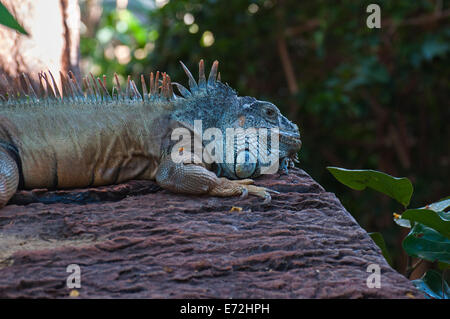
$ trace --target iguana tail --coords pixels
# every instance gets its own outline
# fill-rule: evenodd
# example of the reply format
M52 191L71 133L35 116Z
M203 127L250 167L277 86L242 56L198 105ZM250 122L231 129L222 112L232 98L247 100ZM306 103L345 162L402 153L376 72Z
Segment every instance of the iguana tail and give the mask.
M17 190L19 183L19 171L16 163L10 155L7 150L0 146L0 208L6 205L9 200L14 194Z

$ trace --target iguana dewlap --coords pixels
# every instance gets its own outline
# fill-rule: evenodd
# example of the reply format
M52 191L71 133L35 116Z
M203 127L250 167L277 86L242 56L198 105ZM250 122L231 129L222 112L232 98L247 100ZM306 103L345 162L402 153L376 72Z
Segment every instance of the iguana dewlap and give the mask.
M51 74L40 73L41 84L39 90L32 87L27 77L23 76L21 88L13 87L7 83L3 83L6 92L0 92L0 208L4 206L18 189L47 188L51 189L88 187L120 183L132 179L154 179L162 187L176 192L194 194L209 194L215 196L229 196L253 194L270 200L269 190L252 185L250 178L260 175L261 171L259 156L248 147L248 143L262 143L256 136L247 136L245 149L230 148L235 158L241 154L255 161L242 163L206 162L191 149L193 141L189 140L184 148L170 136L177 127L191 131L193 140L196 136L194 121L201 121L203 131L209 128L218 128L223 131L229 128L256 128L279 129L279 158L284 170L296 156L301 144L297 126L286 119L273 104L248 97L238 97L235 91L217 79L217 61L213 65L209 78L206 80L203 61L199 63L199 79L197 83L187 69L183 66L189 78L189 90L176 83L182 96L173 94L170 78L164 73L162 83L158 82L159 71L155 79L151 73L149 91L142 76L142 96L138 91L134 82L128 80L126 90L122 91L116 76L116 84L111 95L106 89L104 81L84 78L84 92L80 89L74 77L66 78L62 75L63 92L59 92ZM182 155L197 161L174 162L172 155L174 151L188 154ZM227 148L225 138L217 146Z

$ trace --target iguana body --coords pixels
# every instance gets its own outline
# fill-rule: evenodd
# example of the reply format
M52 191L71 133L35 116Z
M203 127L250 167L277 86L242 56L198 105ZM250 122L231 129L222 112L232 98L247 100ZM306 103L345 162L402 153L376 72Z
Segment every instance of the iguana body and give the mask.
M106 91L104 82L84 79L85 89L83 93L74 79L63 77L63 92L59 93L51 75L40 74L41 85L38 95L24 75L21 88L14 88L7 83L7 93L0 96L0 138L0 208L5 205L18 189L47 188L51 189L88 187L120 183L132 179L154 179L161 187L177 192L195 194L209 194L215 196L230 196L252 194L271 200L267 189L251 185L250 179L234 180L244 177L258 176L257 164L242 164L206 163L200 159L194 163L190 161L174 162L171 156L175 142L170 138L174 128L184 127L193 132L194 120L202 120L204 128L215 127L222 129L235 126L244 127L260 124L254 109L269 108L276 113L272 121L278 127L285 125L280 140L280 149L287 148L281 157L286 165L301 146L297 127L284 118L273 105L250 98L239 98L233 90L216 79L217 73L216 61L206 82L202 60L199 69L200 76L198 84L186 68L189 78L190 90L178 85L182 96L174 96L169 76L164 74L162 84L151 75L149 93L143 80L143 96L139 93L133 81L129 81L124 93L118 82L111 95ZM184 148L176 149L191 159L191 153L184 154Z
M17 147L22 165L24 188L70 188L113 184L136 178L154 179L158 165L160 145L154 144L155 124L158 120L156 114L163 114L151 111L151 106L140 104L134 106L110 105L101 108L90 105L68 105L61 106L44 106L45 111L34 109L24 111L12 110L8 112L0 111L0 139Z

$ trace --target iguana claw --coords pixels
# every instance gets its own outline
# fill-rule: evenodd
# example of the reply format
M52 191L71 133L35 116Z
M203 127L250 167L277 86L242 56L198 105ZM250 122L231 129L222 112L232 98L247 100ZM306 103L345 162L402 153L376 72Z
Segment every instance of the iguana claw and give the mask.
M240 199L244 199L248 198L248 191L245 187L243 188L242 189L242 193L240 197Z
M271 195L267 193L263 202L263 205L269 204L271 201Z
M263 204L268 204L271 200L270 192L278 194L278 192L259 186L251 185L254 181L250 179L236 180L230 180L225 178L221 178L217 186L210 190L209 194L215 196L219 196L224 197L240 195L240 199L247 198L250 194L264 199Z
M271 197L270 192L277 194L278 194L278 192L271 190L267 188L253 185L247 185L243 187L247 189L247 190L250 195L254 195L258 197L264 198L263 204L267 204L271 202Z

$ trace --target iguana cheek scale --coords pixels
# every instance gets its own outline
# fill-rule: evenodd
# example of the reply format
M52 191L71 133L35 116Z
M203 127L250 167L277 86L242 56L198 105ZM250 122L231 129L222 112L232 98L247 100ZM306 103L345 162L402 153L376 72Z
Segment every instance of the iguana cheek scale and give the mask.
M171 131L178 126L192 127L195 120L202 120L204 128L213 127L224 129L237 121L240 126L251 125L258 127L280 127L286 134L280 137L293 136L288 143L280 145L282 161L293 159L300 146L298 128L281 115L274 105L280 119L265 119L257 104L266 103L265 108L273 106L269 103L246 97L238 97L234 90L219 81L217 71L218 61L213 64L208 81L205 76L203 59L199 64L199 79L197 84L188 69L183 65L189 80L189 89L170 81L170 77L164 73L160 84L159 73L150 75L149 91L142 76L142 96L129 78L124 92L117 78L111 94L106 89L105 79L83 78L84 90L80 88L73 75L65 77L61 74L63 89L60 94L51 74L40 73L40 89L33 87L25 74L20 82L22 87L13 87L3 78L4 93L0 91L0 208L4 206L20 186L26 189L41 188L56 189L90 187L120 183L133 179L154 179L160 186L173 192L193 194L208 194L214 196L256 195L265 198L266 202L270 201L269 189L252 185L250 179L238 179L253 173L240 172L241 168L249 167L256 172L256 167L245 165L234 171L221 163L215 163L224 172L223 177L215 175L210 164L200 162L190 163L175 163L170 156L174 143L171 139ZM246 123L246 112L253 119L260 122ZM172 85L177 86L182 96L174 95Z

